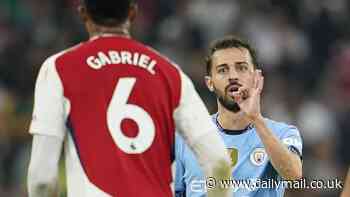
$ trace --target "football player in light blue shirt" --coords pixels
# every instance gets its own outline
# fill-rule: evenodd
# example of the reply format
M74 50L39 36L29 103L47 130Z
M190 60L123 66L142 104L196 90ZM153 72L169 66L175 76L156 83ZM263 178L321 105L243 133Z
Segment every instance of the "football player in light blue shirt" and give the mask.
M281 184L280 180L299 180L302 176L302 140L299 132L296 127L265 118L261 115L260 106L260 100L264 79L258 65L255 52L249 44L237 38L230 36L214 42L207 60L207 70L206 83L210 91L215 93L218 102L218 112L211 117L217 128L230 154L232 162L232 178L235 182L234 197L280 197L284 195L285 187ZM208 179L205 179L194 156L181 137L177 134L175 149L176 165L175 192L177 197L199 197L206 196L206 191L211 186ZM216 179L216 186L220 185ZM245 182L238 182L244 180Z

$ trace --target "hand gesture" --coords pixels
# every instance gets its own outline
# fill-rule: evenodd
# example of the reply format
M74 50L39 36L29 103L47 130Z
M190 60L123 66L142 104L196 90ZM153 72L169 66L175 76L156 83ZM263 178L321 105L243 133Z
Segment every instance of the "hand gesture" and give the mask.
M233 95L235 100L239 106L241 110L240 113L242 113L243 117L248 119L253 122L259 118L262 118L261 111L261 93L263 88L264 80L261 70L256 70L253 75L254 79L254 84L252 88L239 91Z

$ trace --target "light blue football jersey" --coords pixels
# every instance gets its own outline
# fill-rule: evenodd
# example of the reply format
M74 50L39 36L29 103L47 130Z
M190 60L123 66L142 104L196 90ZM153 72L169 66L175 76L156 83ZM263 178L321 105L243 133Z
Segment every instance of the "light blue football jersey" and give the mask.
M245 180L249 180L234 188L234 197L283 197L285 189L281 184L277 187L268 187L258 188L262 182L269 183L273 180L278 182L281 178L271 164L258 134L253 126L249 126L245 129L240 131L231 131L221 128L217 120L217 114L213 114L212 118L218 129L218 131L228 149L234 166L232 176L235 181ZM206 186L204 176L193 153L185 143L181 136L176 133L175 152L176 167L175 186L176 197L205 197ZM288 149L302 157L302 140L299 132L296 127L268 119L265 119L267 125ZM260 184L256 184L258 180Z

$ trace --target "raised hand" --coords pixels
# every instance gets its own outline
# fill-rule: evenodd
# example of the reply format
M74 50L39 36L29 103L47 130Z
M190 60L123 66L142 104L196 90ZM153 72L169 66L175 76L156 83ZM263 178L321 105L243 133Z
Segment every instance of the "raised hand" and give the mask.
M254 84L252 88L248 89L243 89L234 94L233 96L235 100L238 104L241 110L242 115L244 118L248 118L249 120L254 122L257 118L262 118L261 111L261 93L263 88L264 82L264 78L262 74L261 70L256 70L254 73Z

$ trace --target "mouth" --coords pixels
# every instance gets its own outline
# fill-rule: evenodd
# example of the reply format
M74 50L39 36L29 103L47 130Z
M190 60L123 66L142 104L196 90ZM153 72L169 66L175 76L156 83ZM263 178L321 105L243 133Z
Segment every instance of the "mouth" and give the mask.
M227 88L226 88L229 95L232 96L237 93L238 93L240 89L240 88L243 86L237 83L234 84L229 85Z

